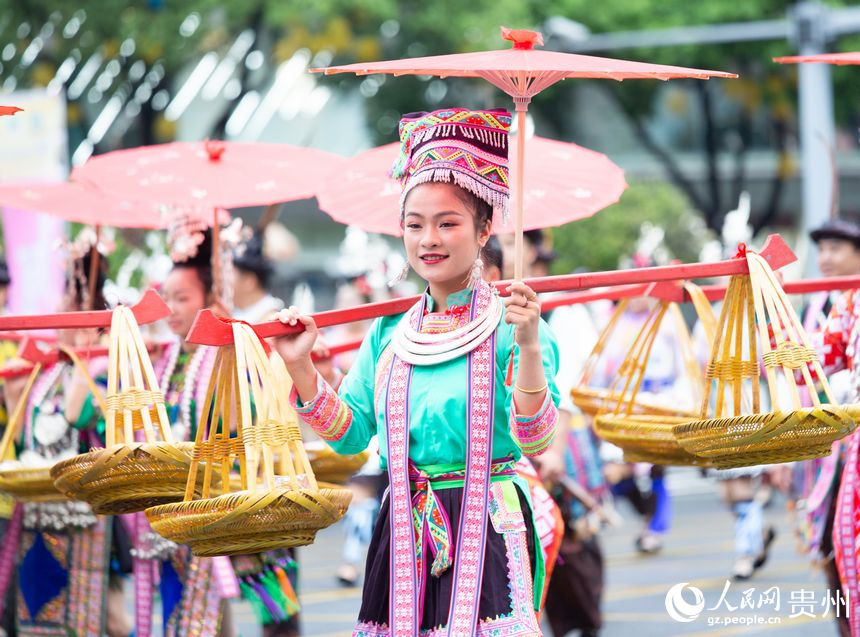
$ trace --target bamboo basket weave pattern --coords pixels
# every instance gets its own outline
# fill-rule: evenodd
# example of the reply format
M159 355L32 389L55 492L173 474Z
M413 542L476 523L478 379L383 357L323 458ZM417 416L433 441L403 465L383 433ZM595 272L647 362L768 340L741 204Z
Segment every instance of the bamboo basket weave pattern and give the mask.
M167 539L189 545L194 554L200 556L230 555L306 545L313 542L317 531L337 521L345 512L351 497L350 490L317 483L301 441L301 435L295 416L288 407L286 393L275 389L272 361L267 358L260 341L248 326L233 323L234 346L219 349L204 408L204 426L199 426L184 501L150 508L145 512L154 530ZM234 460L238 460L241 491L211 497L210 485L216 468L220 467L222 484L230 485L229 471ZM201 497L195 498L192 475L202 465L204 477ZM284 474L275 479L274 450L281 450L280 469ZM231 437L230 426L235 420L237 437ZM253 398L256 420L252 417L251 398Z
M367 461L369 455L367 451L351 455L341 455L325 445L307 449L308 457L314 473L319 481L338 484L345 484Z
M366 462L369 456L367 450L357 454L344 455L336 453L331 447L321 440L315 440L303 445L314 474L318 481L339 484L346 484L349 480ZM282 395L288 395L292 387L292 381L278 353L273 353L269 356L274 380ZM289 449L278 450L278 467L279 473L286 474L288 470L283 462L286 456L290 453ZM287 418L291 421L299 421L293 409L287 404L285 408Z
M704 393L704 386L691 338L684 319L677 304L662 302L652 309L627 354L621 368L621 372L611 388L612 392L623 397L610 412L598 414L593 424L597 435L621 448L624 452L625 460L633 462L648 462L665 465L707 465L707 461L701 460L680 446L672 430L675 425L689 421L691 416L646 414L636 412L638 393L643 381L651 352L662 324L668 313L674 322L674 332L677 336L686 375L693 398L700 401ZM705 302L705 306L697 306L697 311L706 313L703 322L708 320L711 306ZM692 294L702 294L698 288L688 284Z
M55 487L50 474L50 467L10 469L0 471L0 491L11 496L17 501L26 502L54 502L63 501L68 499Z
M583 371L577 385L570 390L571 397L575 405L586 415L595 416L601 413L610 413L615 411L624 400L624 396L615 387L599 388L590 386L590 382L606 350L606 346L613 336L618 323L629 305L629 299L621 299L617 305L609 321L600 334L598 340L583 367ZM639 396L632 404L632 413L636 414L660 416L696 417L697 412L660 404L649 400L645 397ZM626 358L617 372L618 377L625 375L631 371L625 368Z
M190 461L191 443L175 445L164 402L149 356L133 314L128 307L120 306L113 311L110 335L108 381L108 393L106 403L106 446L55 465L51 474L57 487L71 497L89 502L97 514L119 514L139 511L156 504L181 500L184 495ZM136 431L143 431L144 442L135 441Z
M70 499L55 486L51 473L51 466L29 468L25 467L0 470L0 491L10 495L19 501L34 502L56 502ZM29 377L7 425L3 438L0 442L0 458L6 458L14 439L20 431L34 385L43 368L42 363L37 363ZM93 381L87 368L73 351L61 346L60 349L70 358L78 372L83 376L100 408L104 409L104 402L98 389Z
M860 414L860 405L836 405L817 356L798 318L767 262L756 254L746 253L749 275L731 277L706 375L708 383L700 419L676 426L674 431L681 445L691 453L710 460L720 469L808 459L829 455L832 442L854 432ZM814 405L807 407L802 405L798 388L798 374L808 387L814 387L817 380L828 400L823 404L815 390L808 393ZM759 345L763 351L761 358L766 375L771 411L763 412L761 404ZM706 419L710 398L715 398L714 418ZM787 388L787 393L778 391L781 386Z

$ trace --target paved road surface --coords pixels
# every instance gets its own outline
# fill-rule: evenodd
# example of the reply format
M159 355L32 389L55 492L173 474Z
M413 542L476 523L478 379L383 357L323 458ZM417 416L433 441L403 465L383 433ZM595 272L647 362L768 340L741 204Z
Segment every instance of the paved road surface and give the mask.
M632 544L640 526L633 511L620 504L625 523L618 528L607 530L602 537L607 569L604 605L605 627L600 634L605 637L655 637L700 635L710 637L766 633L786 637L837 635L830 608L828 618L822 618L826 585L823 573L810 567L809 560L796 552L789 518L782 500L777 499L765 514L778 531L769 562L752 580L744 583L731 582L725 599L734 609L711 610L719 601L731 568L733 520L718 498L712 481L702 478L692 469L671 469L669 486L674 495L674 522L665 549L657 556L643 557L635 552ZM339 561L343 530L337 526L319 534L316 544L300 551L304 635L316 637L348 637L359 606L360 589L339 587L333 575ZM684 583L702 590L705 606L698 619L685 623L674 621L666 611L666 594L672 586ZM236 632L243 637L259 637L261 633L247 604L239 603L233 607ZM753 589L748 595L757 606L762 593L777 586L780 596L779 612L769 605L753 609L740 607L744 592ZM757 616L765 623L753 625L708 625L717 619L735 621ZM693 590L684 589L683 598L689 605L695 602ZM800 606L804 596L814 600L814 606ZM802 611L814 614L815 618L804 615L789 617Z

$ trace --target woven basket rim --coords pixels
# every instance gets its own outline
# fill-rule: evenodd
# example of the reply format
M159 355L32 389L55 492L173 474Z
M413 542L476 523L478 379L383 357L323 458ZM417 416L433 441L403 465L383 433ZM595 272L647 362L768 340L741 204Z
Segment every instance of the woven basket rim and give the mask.
M154 507L147 510L147 514L158 515L162 514L161 508L171 508L174 514L185 513L187 509L197 508L196 514L203 514L207 512L205 504L210 502L212 506L226 502L234 508L249 498L265 493L278 492L280 497L289 493L301 493L312 497L318 493L325 496L327 491L335 494L352 492L347 488L327 483L318 483L319 489L283 487L277 487L273 489L265 489L260 487L252 490L246 490L221 494L208 498L171 503Z
M611 415L611 411L598 412L603 405L596 405L590 401L598 400L602 403L619 404L625 404L630 403L624 397L622 393L617 391L613 392L605 388L576 387L569 390L573 401L583 411L592 412L598 415ZM688 409L681 409L668 405L661 404L638 397L633 404L641 410L653 412L657 415L670 415L675 414L688 419L701 417L700 411L694 408Z
M687 433L687 429L691 429L695 427L703 427L708 423L715 428L750 419L768 420L773 418L788 417L799 415L808 415L819 409L840 411L849 416L860 418L860 404L837 405L824 403L817 407L806 407L794 410L765 412L735 416L726 416L718 418L696 419L677 425L676 432Z

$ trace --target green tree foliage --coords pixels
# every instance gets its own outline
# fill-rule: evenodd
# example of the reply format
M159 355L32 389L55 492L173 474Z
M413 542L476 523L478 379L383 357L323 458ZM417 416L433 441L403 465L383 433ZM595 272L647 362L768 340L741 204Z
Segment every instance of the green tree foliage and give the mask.
M582 268L590 271L618 269L620 260L633 254L643 224L650 223L664 229L666 233L664 243L671 256L684 262L697 261L702 245L714 236L705 227L701 218L678 189L666 183L645 182L631 184L619 202L591 217L551 230L553 247L558 255L552 269L554 274L566 274Z

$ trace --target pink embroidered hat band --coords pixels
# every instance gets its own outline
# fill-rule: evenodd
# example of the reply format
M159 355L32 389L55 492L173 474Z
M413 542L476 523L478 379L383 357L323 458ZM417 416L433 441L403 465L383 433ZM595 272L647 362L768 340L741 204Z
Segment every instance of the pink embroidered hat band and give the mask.
M392 176L401 180L403 188L400 200L401 216L407 194L417 185L429 182L444 182L456 184L489 204L496 214L501 214L506 220L509 195L508 142L511 119L510 113L504 109L476 110L450 108L429 112L407 114L401 119L399 127L401 145L400 154L391 171Z

